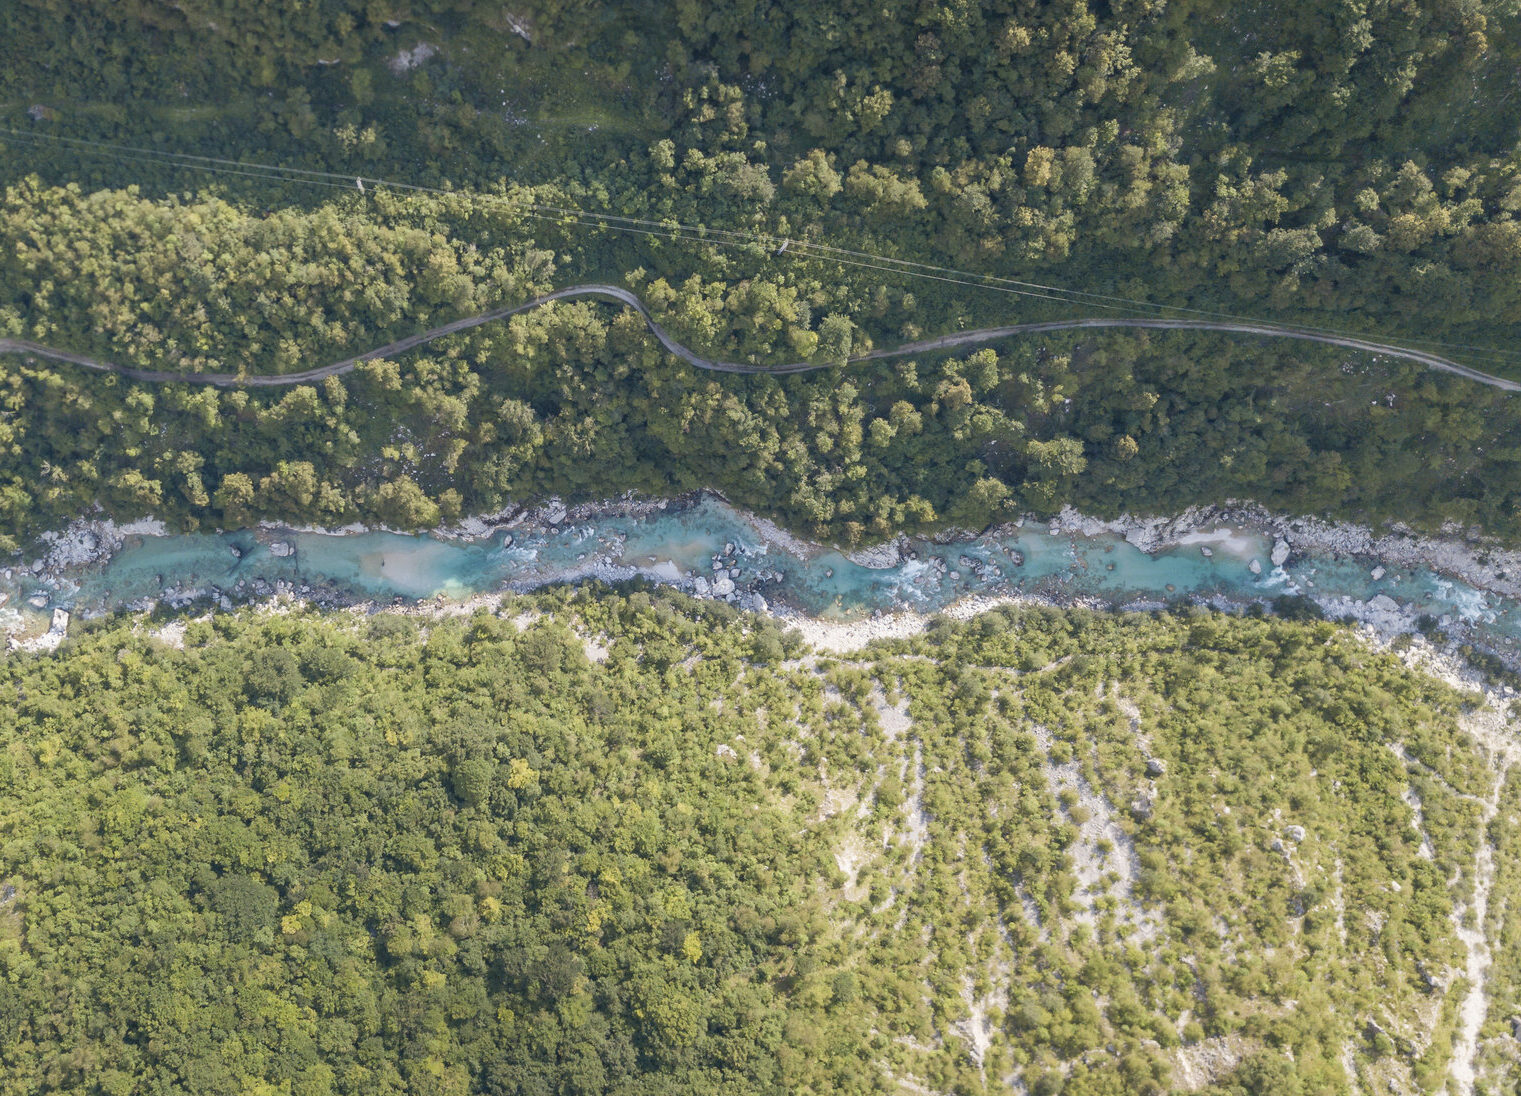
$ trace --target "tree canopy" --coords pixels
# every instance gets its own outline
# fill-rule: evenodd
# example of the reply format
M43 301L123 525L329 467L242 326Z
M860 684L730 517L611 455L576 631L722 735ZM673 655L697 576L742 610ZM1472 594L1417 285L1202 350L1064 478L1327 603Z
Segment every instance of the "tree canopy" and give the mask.
M1450 913L1472 882L1491 770L1461 724L1463 698L1330 626L1189 613L1146 616L1007 609L842 658L814 657L769 621L666 593L583 590L511 599L465 617L238 612L159 631L154 619L121 617L84 627L55 656L12 656L0 663L0 1062L12 1093L888 1093L904 1082L958 1092L1160 1093L1187 1078L1210 1093L1344 1092L1349 1085L1434 1090L1449 1064L1465 959ZM1495 1001L1515 999L1516 949L1504 943L1488 978ZM1502 911L1518 883L1507 865L1489 902ZM1489 830L1508 849L1516 822L1506 806Z
M558 285L603 279L636 288L675 335L701 351L752 362L835 361L866 348L992 322L1146 311L1137 301L1427 341L1476 367L1513 375L1520 190L1509 85L1518 51L1515 15L1505 3L1223 3L747 4L515 4L510 13L466 0L288 5L20 0L8 26L14 60L0 75L7 156L0 160L0 330L155 367L290 372ZM0 513L23 536L94 501L134 517L151 510L184 527L271 518L427 524L505 497L714 486L804 532L848 541L1053 507L1158 510L1234 496L1289 510L1474 523L1512 539L1521 520L1514 399L1361 355L1232 336L1091 334L1012 342L972 356L778 382L694 377L628 321L582 303L372 367L358 380L269 397L145 391L5 358ZM377 177L455 192L437 199L373 182ZM303 179L250 162L326 172ZM632 219L590 223L572 210Z

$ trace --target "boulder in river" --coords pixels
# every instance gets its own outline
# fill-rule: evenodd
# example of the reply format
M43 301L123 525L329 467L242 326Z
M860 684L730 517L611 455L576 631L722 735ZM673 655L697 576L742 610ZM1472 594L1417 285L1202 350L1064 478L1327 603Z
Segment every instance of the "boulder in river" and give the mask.
M1270 554L1270 561L1275 568L1282 567L1291 555L1291 550L1286 540L1278 537Z
M271 555L278 557L288 557L294 555L295 549L291 543L283 541L274 541L269 546L269 551Z
M896 541L867 548L859 549L846 553L846 558L856 565L870 569L887 569L898 565L902 558L900 549Z

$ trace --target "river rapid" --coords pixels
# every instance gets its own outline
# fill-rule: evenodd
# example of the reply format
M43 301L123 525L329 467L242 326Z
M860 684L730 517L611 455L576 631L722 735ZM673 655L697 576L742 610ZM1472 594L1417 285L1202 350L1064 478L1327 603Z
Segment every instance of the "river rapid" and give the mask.
M845 621L904 610L932 613L975 598L1004 597L1118 608L1152 608L1183 602L1235 606L1294 593L1311 597L1333 618L1352 616L1389 634L1413 630L1420 618L1521 665L1521 559L1505 570L1515 553L1466 570L1430 551L1393 551L1369 537L1328 536L1329 527L1239 513L1197 512L1172 522L1104 523L1066 513L1054 522L1024 521L975 536L900 539L883 547L852 553L803 542L709 494L665 501L631 500L570 510L558 504L444 532L409 534L352 529L332 532L272 527L226 533L167 534L148 522L130 528L87 522L45 538L45 553L25 565L0 568L0 630L31 646L51 628L55 639L68 622L53 610L91 616L119 609L220 607L287 594L323 605L392 604L439 598L450 600L592 578L614 583L639 576L744 608Z

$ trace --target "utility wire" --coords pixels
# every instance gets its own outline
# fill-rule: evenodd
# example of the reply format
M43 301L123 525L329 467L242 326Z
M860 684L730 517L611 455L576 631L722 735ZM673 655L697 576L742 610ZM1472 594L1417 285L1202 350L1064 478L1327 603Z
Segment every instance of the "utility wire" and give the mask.
M769 240L782 239L692 226L588 213L573 208L552 206L518 200L505 195L465 192L327 172L306 172L323 178L289 177L279 172L297 169L156 152L152 150L120 148L109 155L124 162L173 167L273 181L323 187L351 193L356 189L348 181L362 179L377 188L393 187L478 202L500 202L522 215L559 225L572 224L621 233L731 248L753 248ZM969 273L966 279L903 271L871 262L825 257L824 261L870 269L887 274L897 274L1066 304L1076 303L1067 298L1046 293L989 285L971 279L982 276ZM812 251L816 246L796 238L792 242L804 251ZM1089 306L1124 312L1119 306L1094 304ZM251 171L216 165L234 162ZM181 163L184 158L208 163Z
M1120 312L1179 313L1242 322L1265 322L1236 314L1095 293L986 274L760 232L716 228L610 214L537 202L489 192L469 192L373 177L143 148L0 127L0 141L34 146L47 141L81 153L143 163L350 191L361 181L375 187L502 204L540 220L603 228L630 234L731 247L758 246L773 248L789 240L797 255L892 274L990 290L1012 295ZM1496 363L1510 363L1521 353L1412 336L1404 342L1465 351ZM1364 332L1319 326L1284 324L1301 331L1356 336Z

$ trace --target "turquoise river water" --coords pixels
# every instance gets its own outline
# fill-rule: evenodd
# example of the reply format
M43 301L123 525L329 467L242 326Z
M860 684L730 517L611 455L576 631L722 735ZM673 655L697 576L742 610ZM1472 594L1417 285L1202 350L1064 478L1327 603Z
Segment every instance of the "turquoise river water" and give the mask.
M286 589L339 600L453 598L587 577L615 580L638 574L744 604L766 603L842 620L903 607L931 613L969 595L1029 594L1065 601L1084 598L1114 605L1222 598L1237 601L1303 592L1334 608L1340 598L1361 603L1384 594L1412 613L1426 613L1512 650L1521 638L1521 605L1428 570L1393 568L1373 579L1372 561L1299 555L1278 569L1268 561L1272 543L1260 534L1230 530L1190 535L1186 543L1149 555L1113 535L1051 534L1048 527L1031 521L1016 530L947 544L910 539L901 558L889 566L864 567L832 549L793 545L714 497L703 497L639 515L599 515L592 524L568 522L507 527L475 541L379 532L347 534L254 532L133 537L106 562L44 577L19 570L0 578L9 611L41 619L55 607L90 613L160 601L189 605L206 598L239 601Z

